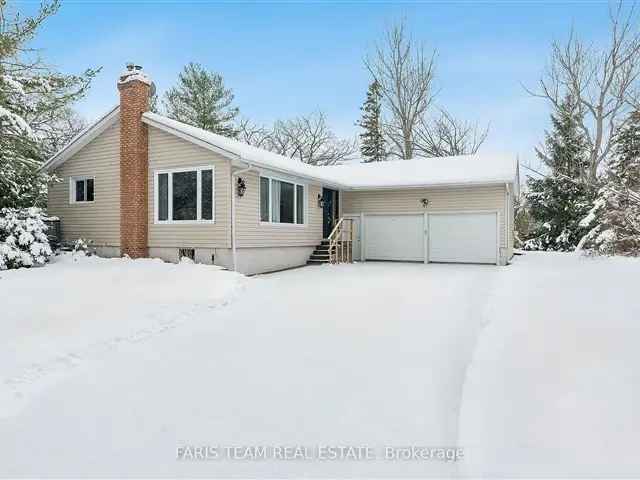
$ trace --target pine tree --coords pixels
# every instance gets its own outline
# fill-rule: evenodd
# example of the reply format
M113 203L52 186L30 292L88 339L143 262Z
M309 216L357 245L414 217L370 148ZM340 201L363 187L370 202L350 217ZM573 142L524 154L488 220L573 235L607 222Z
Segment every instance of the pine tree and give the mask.
M381 103L382 97L381 86L376 79L369 86L366 99L361 109L362 113L362 118L357 124L365 130L359 136L361 140L361 145L360 149L365 162L371 162L384 161L386 158L386 151L384 138L381 121Z
M583 225L592 228L583 241L585 249L598 253L640 256L640 111L634 111L625 126L615 137L615 154L608 163L602 180L603 184L592 209L583 221Z
M233 122L239 112L238 108L232 106L234 96L231 89L225 88L222 76L216 73L205 70L199 63L188 63L179 75L178 84L167 91L163 103L169 117L188 124L219 134L231 137L236 137L238 132Z
M551 115L552 132L546 132L545 146L544 150L536 149L538 157L551 171L552 176L556 177L564 175L576 180L585 180L588 167L588 148L586 139L580 128L581 115L578 104L572 96L567 95L555 113Z
M528 237L524 242L524 249L529 250L558 251L574 251L579 242L589 229L581 224L581 220L587 215L590 210L596 189L587 183L576 182L566 177L557 177L550 176L540 179L529 178L527 184L529 190L526 195L527 208L533 224Z
M153 113L159 114L160 113L158 93L154 91L154 92L149 98L149 111Z
M11 207L44 206L46 199L47 183L50 177L40 171L41 164L74 133L73 128L81 128L82 122L78 121L70 109L71 105L85 94L93 78L99 70L88 69L81 75L64 75L48 67L27 45L33 40L42 24L59 10L58 1L42 4L34 16L25 16L10 12L6 2L0 0L0 88L0 208Z
M572 98L567 96L555 113L551 115L552 129L546 135L544 150L537 149L538 155L542 162L550 168L550 175L541 179L529 178L527 183L526 208L534 223L524 244L525 249L534 250L573 251L588 230L580 221L588 214L597 189L587 182L587 162L588 154L587 143L579 127L581 114Z

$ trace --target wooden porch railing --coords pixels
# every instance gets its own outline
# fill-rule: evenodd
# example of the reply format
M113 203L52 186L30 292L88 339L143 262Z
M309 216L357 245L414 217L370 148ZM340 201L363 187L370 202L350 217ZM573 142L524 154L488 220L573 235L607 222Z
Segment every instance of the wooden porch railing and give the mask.
M354 233L353 228L354 223L353 219L341 217L333 229L328 239L329 241L329 261L334 264L341 263L352 263L353 259L352 250Z

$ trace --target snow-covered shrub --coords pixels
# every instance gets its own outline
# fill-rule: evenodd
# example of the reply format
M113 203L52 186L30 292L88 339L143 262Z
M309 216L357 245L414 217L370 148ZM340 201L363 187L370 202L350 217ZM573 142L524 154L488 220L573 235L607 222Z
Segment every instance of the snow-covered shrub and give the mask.
M78 238L73 245L73 253L83 252L86 256L90 256L94 254L95 250L93 246L93 241L81 238Z
M0 212L0 270L41 265L45 263L52 254L48 239L46 234L47 226L44 221L46 218L41 209L33 207L32 208L22 209L3 208Z

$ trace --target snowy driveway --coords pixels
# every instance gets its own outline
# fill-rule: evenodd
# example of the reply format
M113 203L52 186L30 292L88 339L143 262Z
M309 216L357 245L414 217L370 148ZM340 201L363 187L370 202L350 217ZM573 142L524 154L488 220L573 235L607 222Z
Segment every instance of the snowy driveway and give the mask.
M228 306L174 304L165 311L152 310L167 328L143 328L149 335L117 335L123 324L117 321L107 336L127 341L108 342L109 350L93 355L87 346L78 357L57 355L74 363L70 369L36 376L31 385L5 381L21 377L0 369L0 401L14 395L12 411L0 417L0 476L261 476L338 476L342 477L427 476L490 473L517 475L553 473L559 451L544 450L544 434L578 442L574 455L580 453L580 440L564 430L562 414L571 416L570 424L593 421L591 399L581 397L592 385L568 380L566 389L541 383L540 376L557 370L558 365L539 364L538 338L543 340L550 321L558 323L585 297L577 295L592 276L602 278L602 288L636 271L640 263L592 260L529 254L508 267L373 263L324 267L310 267L245 280L236 287ZM466 447L460 462L424 461L213 460L196 462L175 460L178 446L370 446L377 450L385 446ZM600 338L611 348L623 347L624 356L639 329L629 324L639 313L631 293L614 283L617 301L628 305L613 312L619 317L613 335L604 328L583 334L595 349ZM628 366L622 383L608 382L614 396L631 394L637 380L638 367ZM616 423L626 417L628 429L639 427L637 420L623 401L609 418ZM571 348L577 326L571 318L562 327L564 334L553 348ZM595 377L632 358L605 360L614 351L598 349L604 356ZM633 445L629 434L606 440L620 455L624 442ZM529 382L510 367L539 367ZM543 413L528 408L527 398L563 409L547 408ZM504 417L517 397L519 418ZM137 305L129 321L146 316L144 305ZM563 473L571 473L572 457L565 452ZM602 314L594 305L582 308L582 314ZM628 473L639 465L627 457L624 471ZM569 294L566 303L556 293L564 287ZM534 421L548 430L530 433ZM568 370L580 367L570 354ZM46 366L42 352L34 368ZM530 346L525 332L536 333ZM527 303L530 296L537 303L534 310ZM553 360L561 363L564 357L558 353ZM585 453L593 453L587 440ZM594 404L602 407L606 396ZM555 448L568 448L562 441ZM512 438L519 443L510 449Z

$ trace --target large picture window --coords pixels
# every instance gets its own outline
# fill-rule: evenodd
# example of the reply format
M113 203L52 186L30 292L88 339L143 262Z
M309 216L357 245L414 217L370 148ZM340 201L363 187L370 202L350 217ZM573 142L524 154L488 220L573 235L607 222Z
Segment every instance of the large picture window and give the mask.
M214 219L214 170L213 166L185 168L160 171L156 171L154 181L155 201L154 206L156 223L168 223L197 222L212 223Z
M260 222L288 224L305 224L305 187L302 185L278 179L266 177L260 177Z

